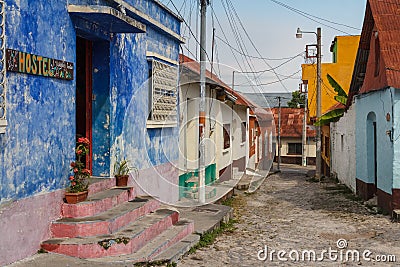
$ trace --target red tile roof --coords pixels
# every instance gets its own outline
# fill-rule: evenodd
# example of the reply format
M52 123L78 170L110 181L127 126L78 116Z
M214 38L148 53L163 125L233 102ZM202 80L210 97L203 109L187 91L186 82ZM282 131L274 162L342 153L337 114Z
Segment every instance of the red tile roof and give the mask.
M303 123L304 113L304 108L281 108L281 137L288 137L301 138L302 136ZM278 132L278 116L279 108L272 108L271 110L274 116L275 125L276 133ZM307 137L316 137L316 131L311 129L307 126Z

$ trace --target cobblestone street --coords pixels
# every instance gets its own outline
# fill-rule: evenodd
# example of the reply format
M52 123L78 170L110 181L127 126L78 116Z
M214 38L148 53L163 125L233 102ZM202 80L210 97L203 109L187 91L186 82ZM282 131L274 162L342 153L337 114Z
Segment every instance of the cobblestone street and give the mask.
M374 213L359 201L346 188L331 181L321 183L309 181L305 169L283 168L282 173L272 175L267 178L256 193L249 195L238 193L233 202L235 210L235 217L238 221L233 232L228 232L219 236L214 244L209 247L200 249L184 258L177 266L326 266L400 266L400 224L391 222L390 216ZM331 260L327 251L322 262L315 261L309 262L307 253L302 261L302 251L307 250L312 250L316 252L316 258L319 258L324 250L328 251L330 247L332 249ZM350 253L346 263L346 252L358 250L360 257L360 262L354 262ZM397 256L397 262L386 263L378 262L380 255L382 259L390 255ZM257 255L266 245L269 250L265 261L259 260ZM283 250L287 253L281 256L289 261L279 262L277 254L278 250ZM339 250L337 242L341 238L347 241L347 246ZM363 260L363 254L365 250L366 255L371 261ZM272 262L268 256L275 249ZM296 250L299 254L299 261L293 261L296 257ZM265 257L265 253L261 253L259 257Z

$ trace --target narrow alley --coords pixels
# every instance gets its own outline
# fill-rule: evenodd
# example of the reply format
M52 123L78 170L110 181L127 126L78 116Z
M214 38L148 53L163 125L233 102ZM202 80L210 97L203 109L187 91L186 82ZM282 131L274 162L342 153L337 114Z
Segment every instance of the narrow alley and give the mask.
M332 181L324 181L320 184L306 176L307 169L286 165L280 173L269 176L256 193L250 195L238 194L233 202L237 222L234 231L225 233L217 238L216 242L210 247L198 250L193 254L186 256L177 266L271 266L275 265L296 266L398 266L398 262L385 263L376 261L380 257L389 261L390 255L394 255L400 260L400 246L398 242L400 235L400 224L392 223L390 217L385 215L374 212L355 197L347 188ZM349 253L348 262L346 262L346 252L356 250L360 253L360 262L355 262ZM310 261L307 254L302 262L302 253L306 250L316 252L315 261ZM332 249L331 257L326 251L323 262L317 261L323 251ZM257 255L266 245L268 249L268 256L264 261L265 253ZM277 253L280 249L287 253L282 255L283 260L279 262ZM293 251L299 251L298 261L290 259L296 259L296 255ZM272 263L269 254L275 249ZM362 259L364 252L367 260ZM343 261L340 261L341 251ZM344 249L337 249L340 245Z

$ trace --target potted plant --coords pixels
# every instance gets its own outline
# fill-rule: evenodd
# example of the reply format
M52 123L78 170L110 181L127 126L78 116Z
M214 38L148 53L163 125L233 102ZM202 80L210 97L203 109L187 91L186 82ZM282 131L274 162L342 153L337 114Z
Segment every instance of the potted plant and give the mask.
M67 203L74 204L86 200L88 193L88 179L91 175L90 171L86 168L84 163L85 157L89 152L89 148L90 142L87 138L82 137L78 138L77 145L75 150L76 156L76 160L70 163L72 173L74 174L69 177L70 185L67 189L65 195Z
M114 166L114 175L116 178L116 186L127 186L128 178L129 178L129 174L131 170L135 170L136 173L137 171L138 170L134 167L131 167L127 164L129 163L126 159L119 161L118 162L117 160Z

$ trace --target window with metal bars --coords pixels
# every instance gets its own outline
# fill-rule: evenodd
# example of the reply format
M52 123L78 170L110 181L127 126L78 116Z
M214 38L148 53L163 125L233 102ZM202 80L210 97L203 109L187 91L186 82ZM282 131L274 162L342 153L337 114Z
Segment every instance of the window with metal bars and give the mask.
M160 127L164 127L162 123L176 123L177 117L177 65L169 65L154 59L148 60L149 64L149 115L148 120L160 123Z

